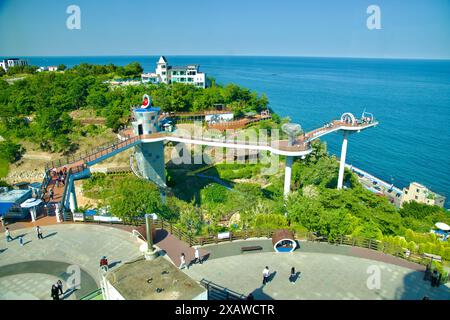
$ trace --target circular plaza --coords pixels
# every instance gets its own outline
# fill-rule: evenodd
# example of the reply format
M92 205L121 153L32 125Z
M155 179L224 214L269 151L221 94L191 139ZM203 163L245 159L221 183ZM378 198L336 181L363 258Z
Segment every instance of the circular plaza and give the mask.
M240 241L204 246L199 250L205 254L203 264L193 264L182 271L196 281L206 280L232 291L245 295L252 294L256 300L278 299L307 300L333 299L338 300L357 300L361 299L374 300L419 300L426 296L433 300L450 300L450 291L447 286L431 287L430 282L424 280L423 266L416 265L394 257L365 249L345 246L337 246L324 243L299 242L299 247L293 252L274 252L271 239L259 239ZM3 233L0 239L0 300L19 299L23 300L40 299L50 299L50 287L58 280L62 280L65 288L69 287L71 267L79 268L81 277L79 290L64 293L63 299L79 299L95 290L99 287L99 259L104 256L108 258L110 267L114 269L126 262L134 260L142 255L139 248L142 243L128 231L105 225L73 224L43 226L44 239L38 239L34 228L19 229L12 232L13 241L7 243ZM156 246L165 251L177 267L178 250L186 252L190 247L166 232L160 239L155 239ZM269 282L262 286L262 272L265 266L269 267L270 273ZM261 246L262 250L258 252L242 252L241 248L246 246ZM292 266L296 272L295 282L291 283L289 279ZM23 237L23 246L18 242L18 237ZM169 240L170 246L163 242ZM164 245L171 249L164 250Z
M292 253L279 253L267 250L270 245L270 240L253 241L252 245L260 245L265 248L264 252L237 254L235 249L249 244L243 241L210 246L211 259L207 259L203 264L196 264L185 271L189 276L199 281L204 279L238 293L246 295L251 294L258 300L279 299L296 300L420 300L426 295L433 300L450 300L450 290L448 286L431 287L430 282L423 280L424 274L422 267L387 255L379 255L365 249L330 245L326 243L300 243L300 248ZM268 265L270 272L269 283L262 285L262 271ZM289 281L290 271L293 266L297 275L294 284ZM204 249L209 250L207 245Z
M35 228L18 229L11 232L14 241L7 242L3 232L0 241L0 300L18 299L23 300L51 300L50 291L51 287L59 278L63 283L63 288L67 289L73 279L74 270L79 270L80 280L80 288L75 291L66 291L62 297L64 299L78 299L98 288L99 280L99 261L102 256L107 256L111 267L114 268L125 262L135 259L141 255L139 249L140 242L128 232L117 228L105 226L80 224L63 224L42 227L44 240L38 240ZM23 247L19 242L19 237L23 238Z

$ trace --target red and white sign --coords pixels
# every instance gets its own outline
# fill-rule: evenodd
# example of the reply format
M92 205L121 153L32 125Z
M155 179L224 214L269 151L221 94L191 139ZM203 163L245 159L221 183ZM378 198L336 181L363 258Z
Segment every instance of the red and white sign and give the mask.
M145 108L149 107L151 105L151 101L149 96L146 93L143 97L142 107Z

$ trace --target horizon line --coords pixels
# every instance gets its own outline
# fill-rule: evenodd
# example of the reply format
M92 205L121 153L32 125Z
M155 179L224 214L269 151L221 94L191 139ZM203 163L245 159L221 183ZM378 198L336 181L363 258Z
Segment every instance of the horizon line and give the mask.
M297 58L326 58L349 59L362 59L395 60L425 60L448 61L450 60L450 57L446 58L439 58L417 57L383 57L361 56L333 56L319 55L315 56L311 55L266 55L244 54L160 54L156 55L138 54L113 54L109 55L0 55L0 57L5 58L10 57L34 57L38 58L47 57L55 57L61 58L66 57L70 58L71 57L156 57L164 55L164 56L179 57L190 57L188 56L197 57L252 57Z

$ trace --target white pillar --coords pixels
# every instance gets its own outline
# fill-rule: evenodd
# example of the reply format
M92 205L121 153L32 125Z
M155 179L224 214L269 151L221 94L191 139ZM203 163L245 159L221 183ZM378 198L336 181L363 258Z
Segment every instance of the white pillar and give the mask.
M35 207L32 207L29 209L32 221L33 222L37 221L36 220L36 211Z
M69 199L69 205L70 209L72 212L73 214L76 210L76 205L75 192L73 191L74 192L70 192Z
M348 132L346 131L344 131L343 137L343 141L342 145L340 162L338 180L337 189L342 189L343 185L343 181L345 165L347 148L348 138Z
M61 221L61 218L59 212L59 206L57 202L55 205L55 214L57 222L58 223L62 222Z
M293 157L291 156L286 156L285 176L284 185L284 196L286 197L289 193L290 192L291 178L292 169Z

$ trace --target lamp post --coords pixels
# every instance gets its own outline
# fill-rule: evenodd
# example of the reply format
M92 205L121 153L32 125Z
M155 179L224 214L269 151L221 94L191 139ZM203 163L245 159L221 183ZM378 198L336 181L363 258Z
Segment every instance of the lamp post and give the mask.
M153 215L149 214L145 214L146 228L147 249L147 250L144 254L146 260L151 260L155 259L158 255L157 251L154 249L153 244L152 231L153 219Z

